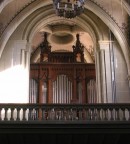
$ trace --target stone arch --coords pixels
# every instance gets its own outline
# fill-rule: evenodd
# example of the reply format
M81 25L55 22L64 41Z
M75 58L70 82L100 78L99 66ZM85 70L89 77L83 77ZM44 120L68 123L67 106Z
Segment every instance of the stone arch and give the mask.
M95 2L90 1L87 1L87 5L86 3L85 8L89 9L91 11L97 15L110 29L114 34L120 45L122 49L122 51L124 55L127 65L128 71L130 74L130 64L129 51L129 47L126 39L124 35L118 26L108 14L94 3ZM24 11L23 9L22 14L20 13L18 17L20 17L18 20L17 18L13 20L4 32L1 38L0 44L1 49L0 54L1 55L4 48L8 40L12 34L20 24L24 20L33 12L38 9L38 8L43 7L46 5L52 4L51 3L50 1L46 2L39 2L39 4L36 0L35 2L36 6L32 9L32 7L29 7L28 14L25 9Z
M2 1L2 3L0 5L0 14L4 8L5 7L11 2L14 0L4 0L6 1Z
M117 24L104 10L97 6L94 2L90 1L88 1L88 6L87 8L91 11L95 13L96 13L96 14L109 28L113 33L118 41L121 47L121 49L122 51L127 65L128 73L130 73L130 63L129 52L130 54L129 50L129 46L127 40L125 36Z

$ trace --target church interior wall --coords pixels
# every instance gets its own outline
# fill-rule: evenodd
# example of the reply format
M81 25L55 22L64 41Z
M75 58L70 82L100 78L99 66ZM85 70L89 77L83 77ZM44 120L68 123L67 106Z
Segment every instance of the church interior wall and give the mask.
M33 42L28 40L32 40L34 32L31 31L35 29L35 33L39 28L40 22L38 24L38 19L44 18L44 25L46 22L46 17L42 16L37 17L28 27L27 25L33 16L28 18L20 24L13 34L12 34L5 47L4 46L4 50L0 59L0 84L2 91L0 91L0 98L1 102L8 102L8 100L11 96L11 102L21 102L25 103L28 102L28 85L29 73L28 68L24 65L27 65L24 63L28 62L28 66L30 64L29 59L27 62L26 59L26 52L30 53L31 47L29 51L28 49L28 42L29 42ZM111 71L110 50L109 52L109 33L110 29L106 26L104 22L99 19L95 19L95 26L97 23L97 30L91 22L89 23L87 17L86 20L84 20L84 24L81 24L82 19L77 21L79 25L85 27L85 23L86 21L86 31L88 28L88 22L92 29L93 35L94 44L99 42L98 41L106 42L107 40L107 45L98 46L98 44L94 45L96 50L95 49L95 54L102 49L105 50L105 68L106 68L105 72L106 73L102 72L106 76L106 80L104 84L107 82L106 91L107 89L107 101L105 100L107 102L126 102L130 101L130 91L127 78L129 71L128 62L126 62L126 55L124 57L124 55L123 51L126 54L126 50L122 51L123 48L119 45L123 43L123 39L122 42L117 41L113 42L114 57L115 73L115 78L114 85L116 89L114 91L115 96L113 99L112 92L112 77L113 73ZM115 6L115 3L113 3L111 8L109 9L111 14L116 18L119 13L124 16L122 16L116 21L120 21L120 27L125 20L127 14L126 13L119 3L118 4L119 7ZM100 69L98 73L102 70L100 61L98 64ZM10 88L9 92L5 91L6 87L10 87ZM88 16L90 19L91 17L90 10ZM19 89L15 89L17 85L19 85ZM23 96L23 100L18 98ZM127 61L129 61L129 57L127 57ZM100 73L99 76L102 79ZM30 45L29 47L33 44L31 43ZM114 31L116 34L117 35L116 31ZM99 3L102 1L98 1ZM3 97L5 97L4 101ZM103 80L98 81L100 82ZM16 97L14 97L15 94ZM110 2L109 5L110 7ZM56 17L52 18L53 19Z

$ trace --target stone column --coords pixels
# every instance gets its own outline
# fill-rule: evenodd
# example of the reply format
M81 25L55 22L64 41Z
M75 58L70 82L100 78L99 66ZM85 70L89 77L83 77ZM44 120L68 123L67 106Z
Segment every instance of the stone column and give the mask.
M29 43L28 42L26 46L25 57L25 61L24 59L25 63L26 74L27 80L27 90L28 100L29 100L29 84L30 70L30 54L31 44ZM28 101L28 102L29 102L29 101Z
M24 68L25 66L25 56L26 58L25 53L25 49L22 49L21 52L21 64Z
M100 57L99 53L101 52L97 51L96 50L95 58L95 62L96 76L96 85L97 91L96 89L97 93L97 103L102 103L103 101L103 99L101 93L101 83L100 76L101 78L100 67Z
M101 76L100 74L101 78L101 98L103 99L103 103L106 103L107 101L107 86L106 75L106 71L105 58L105 50L100 50L100 68Z
M112 69L111 60L110 45L111 41L99 41L100 49L100 73L101 89L101 96L103 100L104 103L110 102L109 103L113 102L112 93Z

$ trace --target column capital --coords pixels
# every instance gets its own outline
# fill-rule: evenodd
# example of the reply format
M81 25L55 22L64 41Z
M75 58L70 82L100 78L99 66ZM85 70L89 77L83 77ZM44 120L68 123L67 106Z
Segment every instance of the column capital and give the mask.
M110 45L111 45L115 42L113 41L98 41L100 49L100 50L104 49L105 50L109 49Z
M102 44L103 45L104 43L104 45L116 42L114 41L105 40L103 41L99 41L97 42L101 45Z

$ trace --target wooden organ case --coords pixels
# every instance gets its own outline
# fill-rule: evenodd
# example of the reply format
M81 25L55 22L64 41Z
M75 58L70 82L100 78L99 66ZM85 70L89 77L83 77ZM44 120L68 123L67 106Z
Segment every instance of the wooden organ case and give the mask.
M32 103L50 103L59 104L80 103L96 103L96 92L95 71L95 64L88 64L84 62L84 47L80 42L79 38L79 34L76 35L77 39L76 41L76 45L71 48L73 48L73 52L51 52L51 46L49 46L49 44L47 40L47 35L45 32L44 36L44 40L39 46L41 51L40 56L40 62L38 63L32 63L30 66L30 83L29 98L29 102Z

